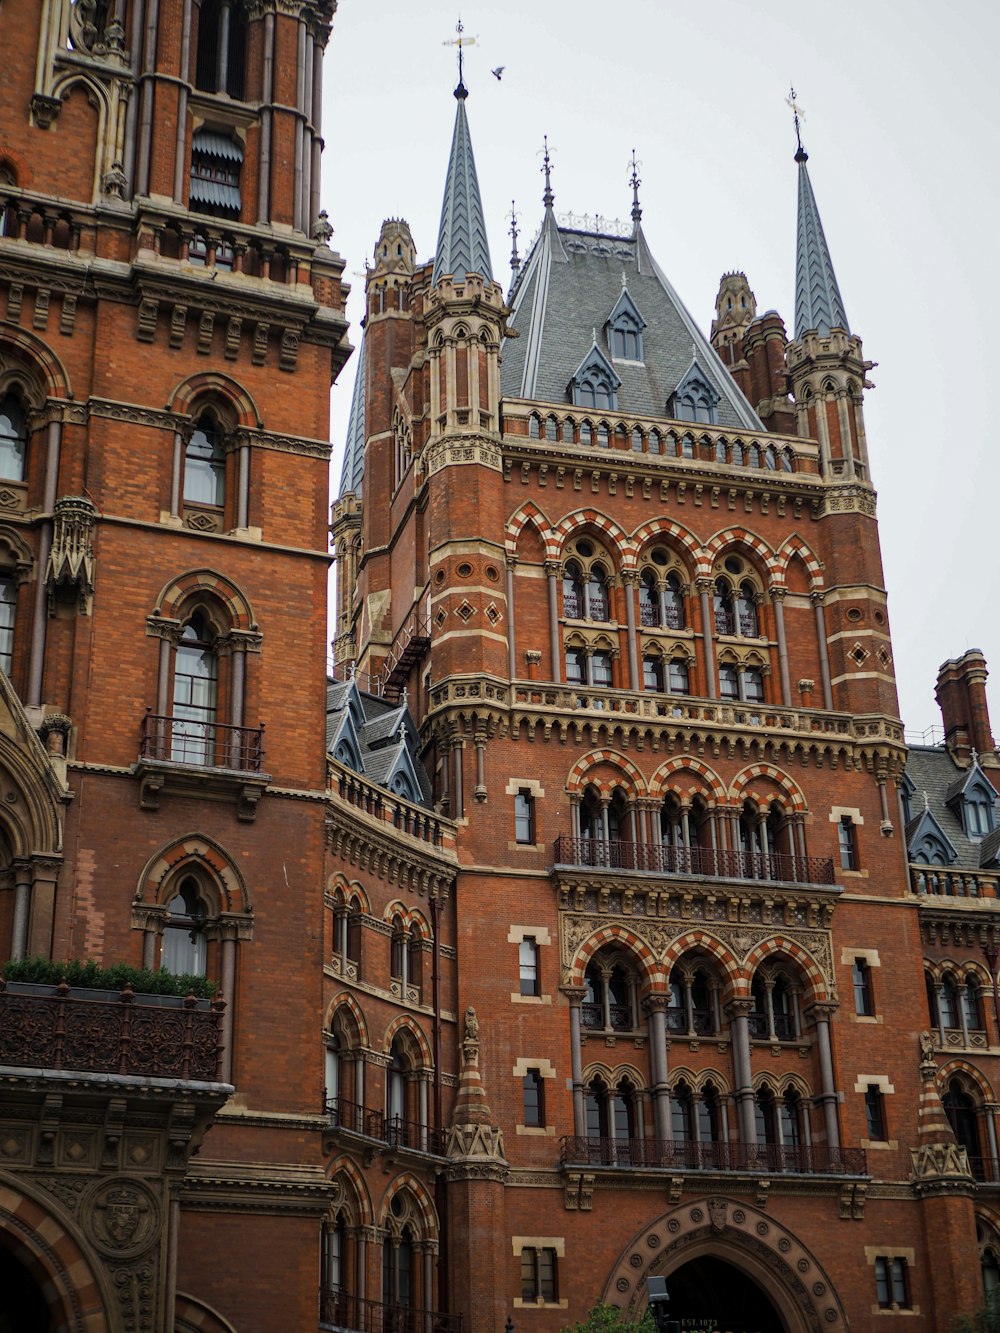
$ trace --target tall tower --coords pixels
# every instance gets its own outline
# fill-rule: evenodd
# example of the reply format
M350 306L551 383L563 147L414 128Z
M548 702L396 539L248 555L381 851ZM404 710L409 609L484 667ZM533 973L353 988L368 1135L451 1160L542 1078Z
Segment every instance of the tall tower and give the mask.
M319 1228L329 1206L318 1147L323 1095L321 946L324 888L326 491L329 386L348 355L342 264L318 205L322 58L335 4L231 0L47 0L39 6L17 2L0 10L0 36L9 66L0 96L0 365L3 784L0 938L5 957L42 956L57 966L47 992L2 995L4 1045L5 1087L2 1134L19 1149L5 1156L0 1254L26 1312L21 1327L53 1327L269 1329L315 1321ZM54 987L71 958L146 968L120 1001L114 973L106 997ZM151 1004L141 992L186 972L208 999Z

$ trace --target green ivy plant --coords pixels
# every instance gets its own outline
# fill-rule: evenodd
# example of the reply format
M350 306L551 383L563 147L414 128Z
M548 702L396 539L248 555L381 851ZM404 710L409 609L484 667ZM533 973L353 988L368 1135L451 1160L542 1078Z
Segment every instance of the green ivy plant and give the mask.
M621 1311L607 1304L599 1304L590 1310L585 1320L566 1327L560 1333L656 1333L656 1325L650 1312L646 1311L637 1323L628 1320Z
M218 991L216 983L204 977L191 975L175 975L169 972L134 967L121 963L106 968L91 960L83 961L76 959L57 963L39 955L5 963L3 971L5 981L57 985L64 980L71 987L120 991L128 986L135 993L186 997L190 992L199 998L213 999Z

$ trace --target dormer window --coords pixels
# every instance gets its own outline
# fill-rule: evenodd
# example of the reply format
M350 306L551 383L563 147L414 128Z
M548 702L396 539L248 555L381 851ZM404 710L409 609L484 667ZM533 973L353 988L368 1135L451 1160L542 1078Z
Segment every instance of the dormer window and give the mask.
M218 217L239 220L242 208L240 182L243 159L243 150L240 144L224 134L202 128L193 135L192 146L190 188L190 206L193 211Z
M608 343L613 359L640 362L644 361L643 331L646 326L645 322L624 284L625 280L623 275L623 285L621 293L607 321L607 331Z
M991 832L995 826L995 816L993 798L980 784L975 784L965 791L963 803L963 818L966 834L970 839L981 839Z
M679 420L711 425L717 424L717 408L721 397L695 358L667 403L668 414ZM734 449L733 463L737 462Z
M617 391L621 382L604 353L595 343L576 371L569 385L570 401L578 406L598 410L613 410L617 408Z

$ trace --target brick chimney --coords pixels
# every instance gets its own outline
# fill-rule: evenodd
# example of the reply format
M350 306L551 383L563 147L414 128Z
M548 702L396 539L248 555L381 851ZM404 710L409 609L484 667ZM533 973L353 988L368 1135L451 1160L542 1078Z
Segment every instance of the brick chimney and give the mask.
M939 669L935 694L942 713L946 747L959 765L966 766L971 762L971 751L975 749L982 764L988 767L1000 767L991 730L985 686L988 674L985 657L979 649L969 649L959 658L946 661Z

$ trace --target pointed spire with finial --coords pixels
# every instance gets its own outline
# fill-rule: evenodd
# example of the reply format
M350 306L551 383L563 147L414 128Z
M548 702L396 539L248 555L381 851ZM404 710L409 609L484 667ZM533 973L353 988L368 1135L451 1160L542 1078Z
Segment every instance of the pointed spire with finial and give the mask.
M800 340L807 331L827 336L834 327L850 332L844 305L837 282L807 168L808 155L802 144L801 124L804 114L796 99L796 92L792 87L787 103L793 112L797 143L795 160L799 167L795 310L795 338Z
M639 164L636 159L635 148L632 149L630 183L633 193L633 199L631 215L634 224L637 229L642 219L642 211L639 201L639 187L641 183L638 173Z
M510 260L510 266L515 280L519 271L521 262L518 251L518 245L519 229L517 223L518 216L513 198L511 204L509 233L512 239L512 250Z
M551 209L554 203L554 194L551 187L551 175L553 168L550 155L547 134L543 138L543 164L542 169L545 179L545 189L543 195L543 204L546 209Z
M493 278L486 227L465 107L468 92L464 84L462 48L475 40L463 36L463 26L460 19L457 27L458 37L450 43L458 46L459 82L454 93L457 105L451 152L441 214L438 242L432 280L436 284L445 274L463 278L468 273L477 273L491 282Z

